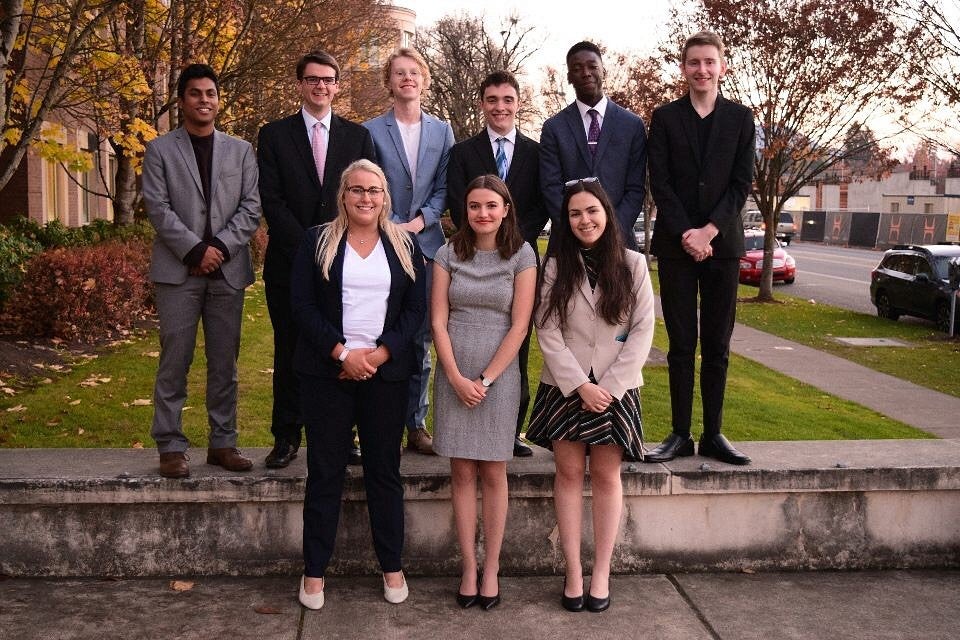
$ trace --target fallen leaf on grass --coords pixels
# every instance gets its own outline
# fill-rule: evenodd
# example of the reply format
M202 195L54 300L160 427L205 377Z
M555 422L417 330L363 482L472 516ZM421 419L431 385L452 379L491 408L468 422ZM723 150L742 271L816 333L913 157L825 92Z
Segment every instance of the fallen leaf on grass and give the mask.
M123 403L123 407L136 406L150 406L153 402L149 399L136 399L129 403Z
M138 449L143 449L144 447L143 443L140 441L134 441L131 446L131 448Z
M49 378L45 378L39 381L42 384L50 384L54 381L53 380Z
M258 605L254 607L254 611L259 614L279 614L283 613L281 609L271 605Z
M172 580L169 585L171 589L178 592L182 592L191 590L194 586L194 582L190 581Z
M89 278L85 280L82 286L82 290L86 291L90 291L96 287L96 280L93 278Z
M4 388L0 389L4 393L8 395L15 395L16 393L17 392L13 389L8 387L2 387Z
M86 431L82 428L78 428L77 433L77 435L83 435L85 432Z
M69 405L74 406L81 404L81 400L79 398L68 403Z
M9 412L23 412L27 410L27 407L23 405L19 404L18 405L11 407L7 408L6 411Z
M57 426L62 423L62 420L58 418L54 418L54 419L46 423L46 426Z
M151 352L146 352L141 355L146 356L144 357L158 358L160 354L159 351L153 351Z

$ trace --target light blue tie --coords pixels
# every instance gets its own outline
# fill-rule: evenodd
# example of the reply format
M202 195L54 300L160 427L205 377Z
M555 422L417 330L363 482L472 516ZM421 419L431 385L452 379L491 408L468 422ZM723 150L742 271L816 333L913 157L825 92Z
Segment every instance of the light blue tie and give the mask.
M506 140L504 137L500 137L495 140L498 146L495 158L499 177L505 181L507 176L508 169L507 164L507 159L504 147Z

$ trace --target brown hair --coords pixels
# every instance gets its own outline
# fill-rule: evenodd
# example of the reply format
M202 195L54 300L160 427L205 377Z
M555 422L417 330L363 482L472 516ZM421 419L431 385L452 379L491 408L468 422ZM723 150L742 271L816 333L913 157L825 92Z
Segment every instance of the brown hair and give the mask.
M335 77L339 82L340 67L336 59L330 54L321 50L315 50L304 55L298 62L296 68L296 72L297 80L302 80L306 66L310 63L315 63L332 67L335 71Z
M501 197L506 208L506 216L502 221L496 235L496 245L501 258L508 259L520 250L524 242L519 229L514 202L507 186L497 175L487 174L476 177L467 185L463 204L466 217L468 208L467 204L472 191L479 189L486 189L494 192ZM476 254L476 234L466 218L450 241L455 253L460 260L470 260Z
M686 41L682 49L681 58L681 63L685 62L687 52L691 47L698 46L712 46L718 49L721 61L725 58L726 48L722 40L716 33L709 31L701 31L689 37Z

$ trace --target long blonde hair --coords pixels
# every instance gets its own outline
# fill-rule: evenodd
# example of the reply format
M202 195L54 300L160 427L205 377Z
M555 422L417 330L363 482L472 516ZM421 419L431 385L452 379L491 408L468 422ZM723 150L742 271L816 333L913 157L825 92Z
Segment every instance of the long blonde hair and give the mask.
M350 164L342 173L337 195L338 216L331 222L322 226L316 245L315 254L315 263L320 267L324 279L329 280L329 271L348 226L348 219L344 201L349 177L356 171L365 171L377 175L384 190L382 207L378 217L378 227L387 237L399 259L403 270L413 280L417 279L412 259L414 246L412 238L407 232L389 220L392 204L385 175L379 166L367 159L360 159Z

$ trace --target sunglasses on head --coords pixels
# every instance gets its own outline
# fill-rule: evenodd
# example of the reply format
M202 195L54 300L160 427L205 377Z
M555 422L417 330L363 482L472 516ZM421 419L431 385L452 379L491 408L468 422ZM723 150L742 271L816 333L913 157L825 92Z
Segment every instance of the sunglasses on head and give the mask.
M596 177L585 177L568 181L564 183L564 190L568 189L582 183L599 183L599 179Z

